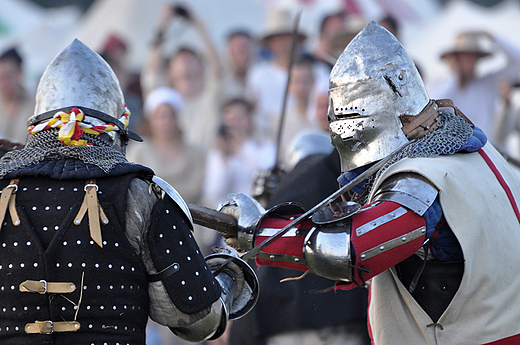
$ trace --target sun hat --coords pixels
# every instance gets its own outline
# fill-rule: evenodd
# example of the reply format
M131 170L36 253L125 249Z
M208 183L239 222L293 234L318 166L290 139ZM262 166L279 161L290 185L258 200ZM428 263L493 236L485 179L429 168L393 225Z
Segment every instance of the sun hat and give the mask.
M441 56L441 58L444 59L455 54L462 53L469 53L477 55L480 58L485 57L491 55L491 52L483 47L483 43L481 39L481 35L474 33L462 33L457 36L453 48L445 52Z
M267 13L267 17L264 26L264 30L260 38L262 44L266 44L268 40L274 36L284 34L293 34L294 28L294 21L296 17L296 13L287 9L281 9L272 9ZM305 40L307 36L299 29L298 33L300 41Z

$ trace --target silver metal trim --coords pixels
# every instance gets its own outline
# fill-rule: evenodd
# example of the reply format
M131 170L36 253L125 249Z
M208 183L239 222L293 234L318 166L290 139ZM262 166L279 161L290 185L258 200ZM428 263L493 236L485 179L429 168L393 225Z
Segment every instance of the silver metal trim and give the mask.
M310 229L299 229L295 227L287 231L282 237L305 237ZM256 237L261 236L270 237L276 234L280 229L276 228L259 228L257 234L256 232Z
M389 178L384 181L376 192L373 201L392 201L406 207L422 217L426 211L433 203L437 197L438 191L436 187L432 185L429 181L420 175L413 173L400 173L389 177Z
M423 226L413 231L390 240L376 246L361 253L360 256L361 261L367 260L387 251L414 240L421 237L425 235L427 227Z
M377 218L369 222L362 225L356 229L356 235L361 236L375 229L380 226L385 224L402 216L409 211L403 207L399 207L399 208L391 212Z
M158 185L161 189L165 191L168 196L178 205L187 217L190 222L191 227L193 230L193 219L186 203L180 194L167 182L163 179L155 175L152 177L152 181Z

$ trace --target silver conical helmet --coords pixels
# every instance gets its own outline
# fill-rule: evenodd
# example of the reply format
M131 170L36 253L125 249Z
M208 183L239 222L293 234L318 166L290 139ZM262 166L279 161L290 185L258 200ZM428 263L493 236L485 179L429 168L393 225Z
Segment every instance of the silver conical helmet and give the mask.
M372 21L350 42L341 55L332 70L329 82L329 105L328 114L331 142L337 149L341 158L342 171L349 171L381 159L409 141L402 131L401 115L418 115L430 101L421 78L413 62L397 39L380 25Z
M34 124L49 118L57 111L75 107L80 108L88 116L106 123L110 122L115 124L119 129L119 135L126 135L125 125L118 120L125 112L125 102L119 82L114 72L103 58L79 40L75 39L72 43L63 49L46 68L40 80L36 94L36 103L34 115L29 119L29 124Z

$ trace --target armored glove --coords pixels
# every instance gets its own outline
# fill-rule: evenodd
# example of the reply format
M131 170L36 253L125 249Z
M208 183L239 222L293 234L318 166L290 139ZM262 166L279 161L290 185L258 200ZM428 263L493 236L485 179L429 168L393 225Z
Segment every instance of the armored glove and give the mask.
M222 296L221 298L225 305L230 320L234 320L243 316L251 310L257 302L259 290L258 278L250 266L235 253L228 249L220 247L215 247L210 255L205 258L207 264L222 288Z
M253 239L254 237L254 231L262 217L267 211L255 200L243 193L238 193L236 194L230 194L227 196L233 200L231 201L222 203L219 208L220 212L231 215L238 220L237 238L229 237L225 239L226 244L241 251L246 251L254 247Z

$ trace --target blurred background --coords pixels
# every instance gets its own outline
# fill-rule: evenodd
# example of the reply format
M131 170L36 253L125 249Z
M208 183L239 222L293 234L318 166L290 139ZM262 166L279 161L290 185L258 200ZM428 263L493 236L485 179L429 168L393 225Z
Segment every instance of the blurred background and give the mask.
M218 48L224 50L225 36L229 29L241 26L256 34L261 32L266 14L270 7L302 8L301 26L310 35L305 45L312 46L317 36L320 21L325 14L342 9L365 20L377 20L386 15L392 15L401 25L401 40L409 52L423 68L427 78L441 78L447 74L447 66L443 65L439 58L440 53L451 45L456 34L462 30L479 29L502 35L520 45L520 6L517 0L323 0L218 0L184 0L204 21ZM37 81L46 65L72 38L77 37L92 48L100 50L107 36L115 32L129 44L129 66L137 71L141 68L154 33L154 25L162 0L0 0L0 50L17 43L26 59L26 78L31 82ZM191 40L189 31L184 39Z
M0 137L24 142L27 135L26 121L33 113L37 83L45 68L59 52L76 37L103 56L118 76L131 116L131 128L145 139L143 143L128 145L128 160L148 166L177 189L185 201L215 208L231 193L241 192L254 197L267 208L285 201L297 201L309 208L337 189L336 177L340 174L339 159L330 143L327 118L328 96L328 76L334 63L348 43L371 20L380 23L397 37L416 64L432 99L450 98L506 157L518 172L520 157L520 0L183 0L0 0ZM315 276L281 284L280 279L298 274L284 269L262 267L258 272L261 293L259 302L252 313L232 324L222 338L210 343L220 345L367 344L366 314L367 292L361 288L342 293L309 293L315 291L328 291L332 282ZM146 338L149 345L185 345L166 328L150 322ZM223 240L213 231L197 227L195 236L204 254ZM299 33L293 34L296 25Z

